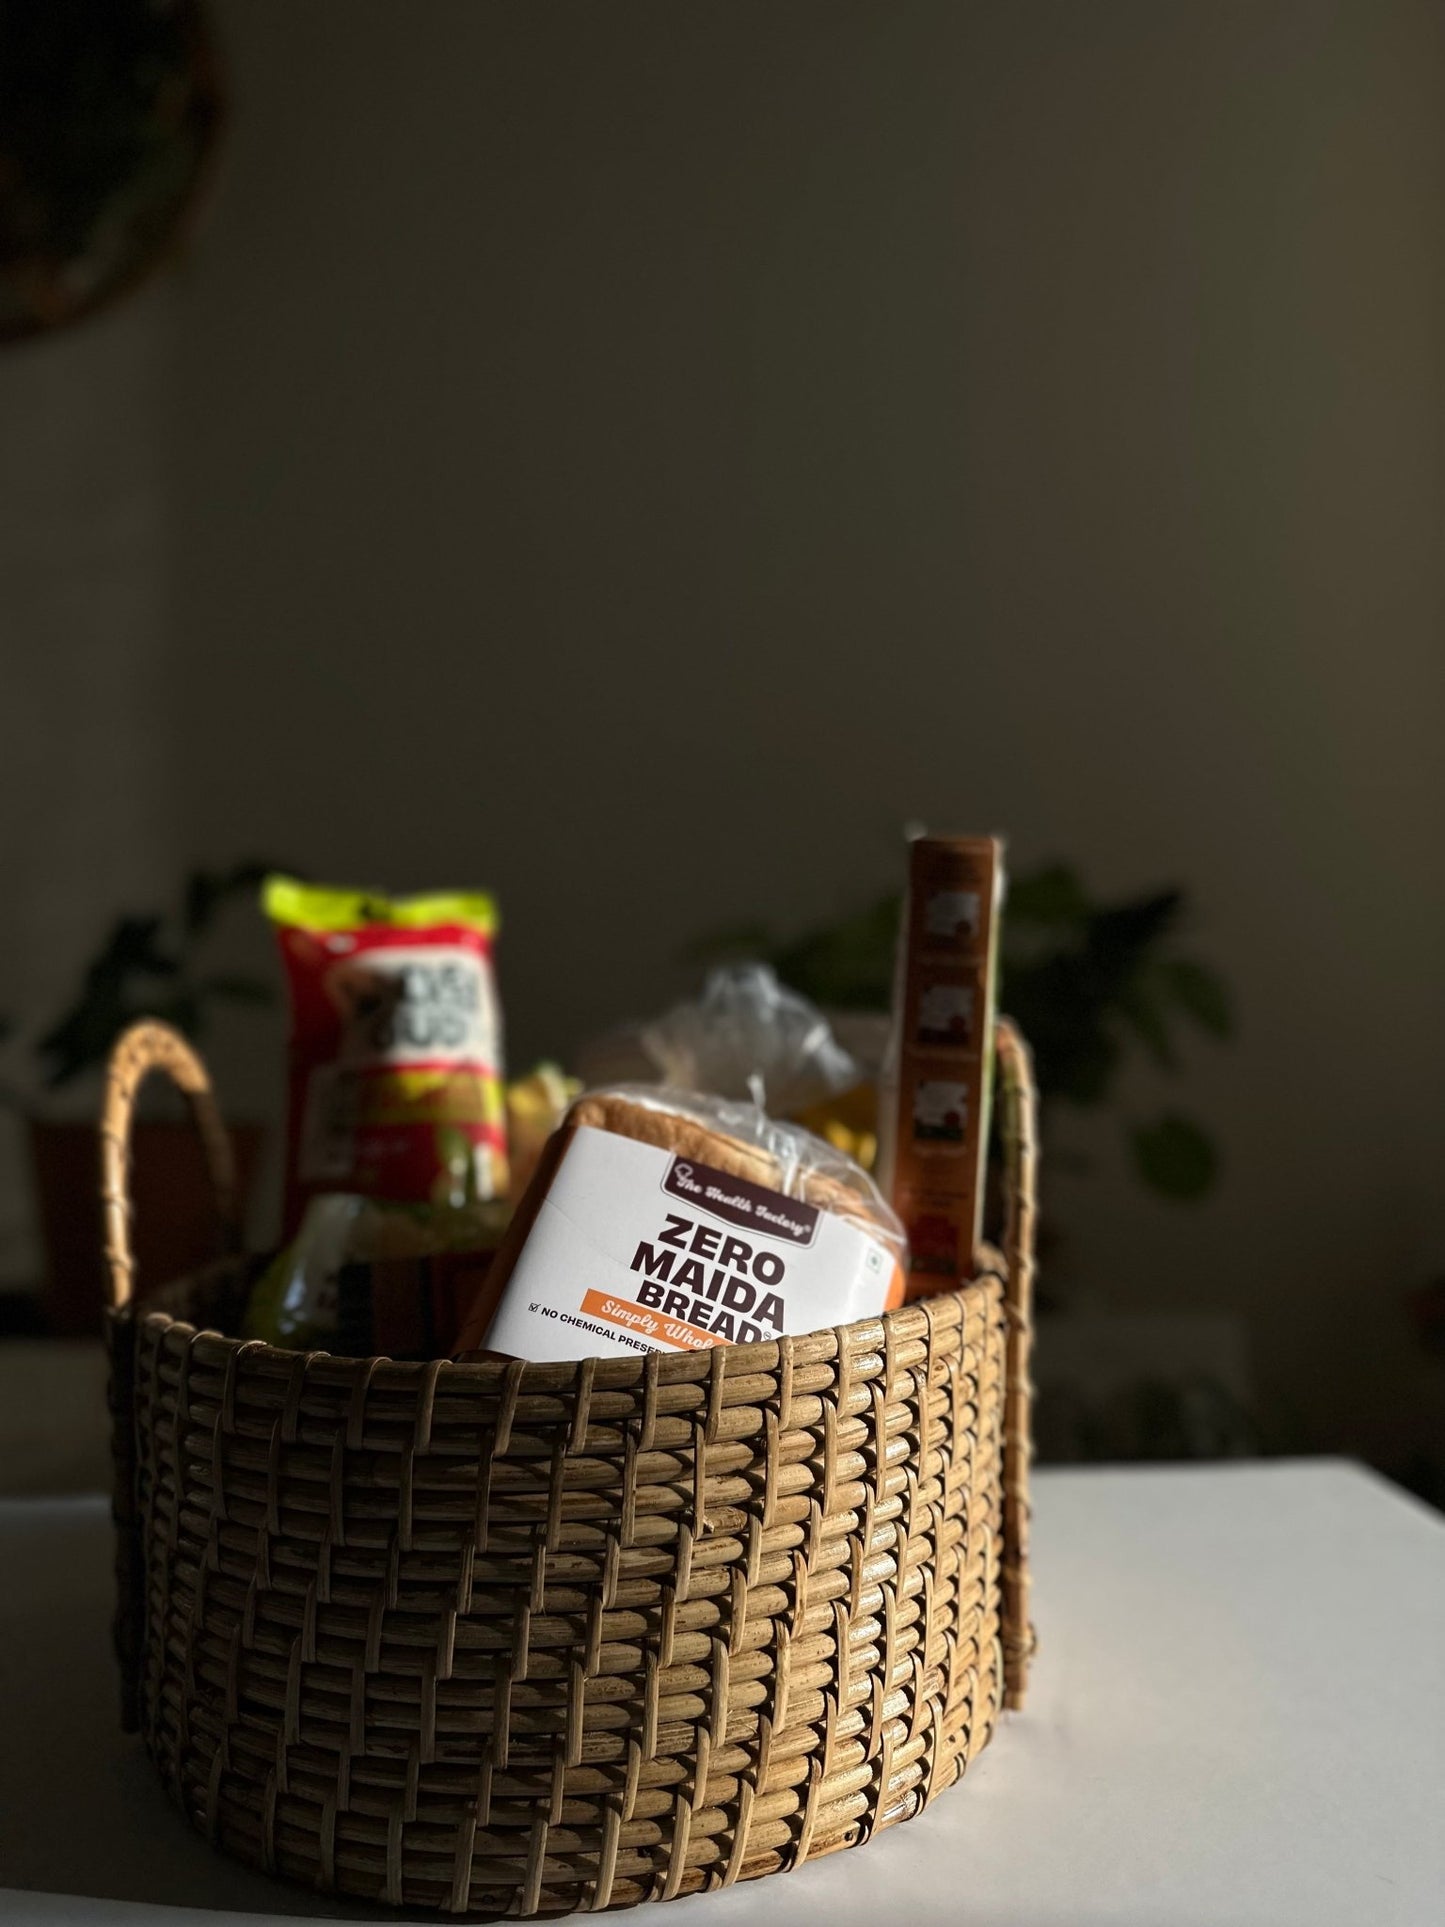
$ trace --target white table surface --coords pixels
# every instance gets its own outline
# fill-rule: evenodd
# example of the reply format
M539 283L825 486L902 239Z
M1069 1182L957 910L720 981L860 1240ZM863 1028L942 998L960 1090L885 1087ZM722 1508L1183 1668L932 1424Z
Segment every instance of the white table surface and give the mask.
M1036 1609L1042 1640L1028 1712L1008 1719L963 1782L919 1819L784 1878L673 1903L675 1927L736 1927L759 1916L781 1927L924 1927L928 1924L1139 1927L1440 1927L1445 1920L1445 1522L1354 1465L1317 1461L1263 1466L1050 1472L1036 1480ZM329 1904L216 1857L167 1804L137 1743L119 1735L108 1631L111 1544L105 1502L76 1498L0 1502L0 1917L96 1927L218 1927L258 1916L392 1918L383 1911Z

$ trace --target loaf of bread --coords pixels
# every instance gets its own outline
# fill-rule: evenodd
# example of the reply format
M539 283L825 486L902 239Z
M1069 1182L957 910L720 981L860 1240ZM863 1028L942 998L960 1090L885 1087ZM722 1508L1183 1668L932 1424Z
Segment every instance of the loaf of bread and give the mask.
M483 1298L476 1304L457 1352L459 1358L486 1356L486 1335L579 1133L586 1131L606 1133L663 1151L673 1167L701 1166L708 1174L724 1174L779 1200L791 1200L848 1222L886 1252L896 1275L875 1310L900 1295L906 1247L898 1221L866 1173L833 1147L798 1127L769 1120L756 1106L652 1087L624 1087L582 1095L575 1101L545 1149L493 1263ZM715 1241L707 1231L698 1249ZM818 1323L839 1322L824 1316Z

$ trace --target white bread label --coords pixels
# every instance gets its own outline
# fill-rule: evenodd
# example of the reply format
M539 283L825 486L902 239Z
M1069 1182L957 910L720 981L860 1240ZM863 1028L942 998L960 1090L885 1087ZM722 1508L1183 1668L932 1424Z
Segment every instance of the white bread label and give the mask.
M806 1332L878 1314L889 1301L896 1272L894 1255L856 1222L627 1136L583 1125L572 1138L518 1260L487 1338L488 1350L539 1362L652 1351L688 1351Z

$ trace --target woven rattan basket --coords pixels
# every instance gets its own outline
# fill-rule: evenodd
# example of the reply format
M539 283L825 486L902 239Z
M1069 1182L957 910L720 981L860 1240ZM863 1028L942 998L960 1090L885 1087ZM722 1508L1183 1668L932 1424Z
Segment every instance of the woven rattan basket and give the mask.
M771 1343L564 1365L409 1363L288 1352L232 1338L247 1273L237 1258L134 1304L125 1163L135 1092L150 1071L165 1071L191 1099L230 1234L230 1152L201 1064L175 1032L145 1023L116 1047L103 1120L120 1597L117 1625L127 1727L140 1729L164 1782L189 1820L225 1852L287 1879L395 1906L530 1915L664 1899L798 1867L914 1815L960 1775L991 1734L1000 1707L1021 1704L1031 1643L1027 1612L1028 1368L1034 1160L1033 1096L1026 1048L1006 1024L998 1037L1007 1214L1005 1242L959 1290L875 1319Z

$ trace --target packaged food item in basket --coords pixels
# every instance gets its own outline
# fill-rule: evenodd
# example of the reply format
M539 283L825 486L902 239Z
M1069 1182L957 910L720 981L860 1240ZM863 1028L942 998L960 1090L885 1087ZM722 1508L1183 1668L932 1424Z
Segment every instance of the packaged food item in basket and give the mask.
M241 1335L288 1349L324 1349L347 1354L378 1351L397 1358L443 1356L452 1349L504 1232L511 1208L502 1200L433 1205L393 1204L349 1194L321 1194L310 1200L295 1238L275 1257L252 1289Z
M578 1080L567 1075L554 1063L543 1061L528 1074L509 1083L506 1092L510 1196L518 1199L525 1191L550 1135L560 1125L569 1105L582 1091Z
M491 968L496 909L485 894L441 894L399 899L272 876L263 885L263 907L276 925L290 993L291 1019L286 1226L294 1231L308 1199L323 1193L353 1194L405 1203L457 1203L506 1195L507 1169L499 1007Z
M369 1200L356 1224L348 1254L337 1278L335 1334L327 1348L347 1356L383 1355L400 1360L430 1360L450 1354L486 1286L488 1273L512 1212L506 1200L490 1200L459 1206L392 1205Z
M337 1327L338 1277L347 1257L352 1228L365 1201L356 1195L328 1194L311 1199L295 1238L273 1258L251 1291L242 1328L242 1337L290 1349L325 1348Z
M895 998L893 1040L880 1098L879 1180L906 1228L910 1247L909 1299L951 1288L972 1270L981 1224L991 1091L999 929L1004 876L1000 839L918 836L912 839Z
M800 1333L877 1314L902 1300L907 1241L871 1178L849 1159L800 1128L771 1121L757 1105L653 1086L629 1086L586 1094L573 1105L562 1128L551 1139L505 1238L460 1349L542 1361L649 1351L687 1351Z

